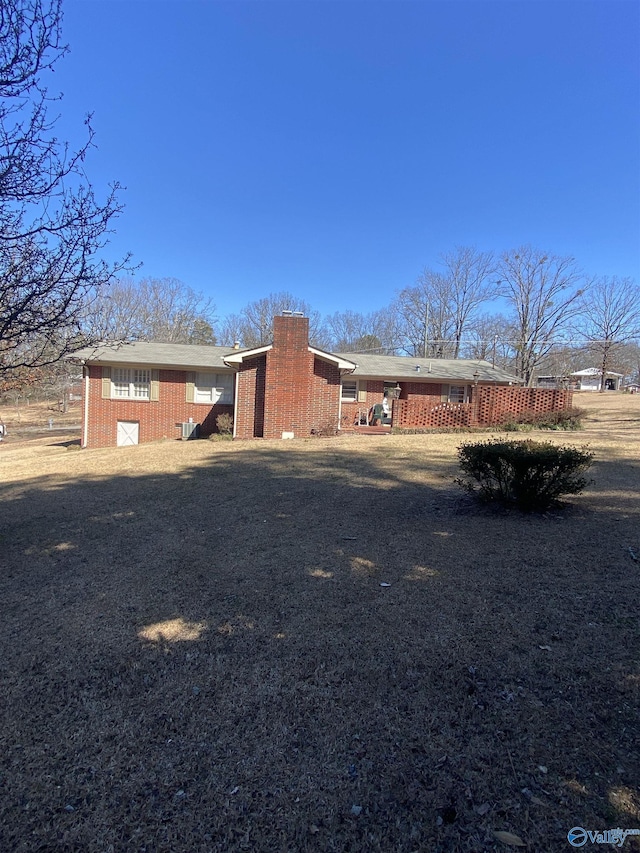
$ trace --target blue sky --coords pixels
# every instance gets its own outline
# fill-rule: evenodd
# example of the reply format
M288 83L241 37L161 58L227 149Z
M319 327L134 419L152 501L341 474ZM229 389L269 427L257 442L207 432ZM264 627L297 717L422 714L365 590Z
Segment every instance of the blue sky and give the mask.
M375 310L389 303L398 289L412 284L425 266L436 266L439 254L461 244L500 251L528 243L555 254L572 255L589 274L640 277L640 3L617 0L384 2L277 2L213 2L209 0L66 0L64 34L72 52L57 68L49 89L63 91L59 135L79 142L84 114L93 110L98 148L87 161L87 172L100 193L112 179L126 185L125 205L107 254L118 256L129 250L143 266L139 275L176 277L213 298L221 316L271 292L289 290L321 312Z

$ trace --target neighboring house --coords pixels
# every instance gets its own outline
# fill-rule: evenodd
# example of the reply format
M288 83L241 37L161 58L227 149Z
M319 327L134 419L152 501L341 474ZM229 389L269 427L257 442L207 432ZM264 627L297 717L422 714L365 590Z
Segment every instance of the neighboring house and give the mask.
M623 390L628 393L634 394L640 392L640 384L633 382L627 384L623 386Z
M541 388L560 389L577 390L579 384L577 380L565 375L541 375L536 377L536 387Z
M570 390L589 391L600 391L602 371L596 368L589 368L563 376L537 376L537 388L562 388ZM605 390L620 390L623 377L623 374L607 371L605 382Z
M293 316L275 317L273 343L244 351L227 347L142 343L105 345L75 353L83 365L83 447L122 445L188 436L198 424L200 436L214 433L219 414L233 415L235 438L286 438L307 436L330 427L352 432L369 421L376 405L380 410L385 396L390 401L394 426L456 426L498 422L508 414L565 407L570 392L518 388L518 379L484 361L426 359L325 352L308 344L308 318Z
M583 370L574 372L570 375L573 381L577 382L577 390L584 391L600 391L602 383L602 370L597 368L588 368ZM623 377L623 374L618 373L611 371L607 371L605 377L605 386L604 390L609 390L616 391L620 390Z

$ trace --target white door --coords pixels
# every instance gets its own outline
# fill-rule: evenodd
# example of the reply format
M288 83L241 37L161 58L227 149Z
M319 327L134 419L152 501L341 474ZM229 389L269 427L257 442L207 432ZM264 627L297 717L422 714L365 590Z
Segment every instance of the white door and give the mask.
M122 446L137 445L139 436L139 423L137 422L117 421L117 446Z

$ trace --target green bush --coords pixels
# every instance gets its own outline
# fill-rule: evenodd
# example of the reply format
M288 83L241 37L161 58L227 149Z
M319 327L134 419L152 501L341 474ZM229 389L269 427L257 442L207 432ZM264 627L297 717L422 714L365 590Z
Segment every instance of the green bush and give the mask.
M515 506L526 511L546 509L557 503L561 495L580 493L589 482L583 475L593 461L593 455L584 448L560 447L548 442L491 440L486 442L463 445L458 450L460 467L468 479L459 478L455 481L468 491L488 501L497 501Z
M569 430L576 430L581 428L585 410L575 407L570 407L562 410L540 413L526 412L518 416L507 415L501 425L503 430L508 432L525 431L536 429Z
M502 429L506 432L514 432L518 431L522 429L522 424L518 421L514 419L512 415L507 415L504 419L501 424Z

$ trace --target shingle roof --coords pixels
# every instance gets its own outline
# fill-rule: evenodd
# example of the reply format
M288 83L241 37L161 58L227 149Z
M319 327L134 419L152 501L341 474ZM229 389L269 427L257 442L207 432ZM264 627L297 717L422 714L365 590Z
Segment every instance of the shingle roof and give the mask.
M337 359L342 359L357 365L352 374L354 377L396 380L464 382L490 382L519 384L520 380L503 370L483 360L449 359L431 359L351 353L326 353ZM137 364L169 368L205 368L219 370L229 370L224 357L242 355L243 351L237 351L230 347L146 342L104 344L94 348L85 348L75 353L72 358L107 364Z
M595 377L600 377L602 373L602 370L598 368L589 368L571 373L570 376ZM622 377L624 374L614 372L614 371L607 370L607 376L613 376Z
M521 380L499 368L494 368L489 362L482 360L454 359L430 359L401 356L391 356L349 353L339 353L341 357L354 362L358 365L352 375L356 377L369 378L380 378L392 380L441 381L456 382L491 382L520 384Z
M230 347L202 345L143 342L106 344L93 348L89 347L76 352L73 358L89 361L114 364L125 363L148 365L158 367L184 367L229 370L222 358L234 350Z

